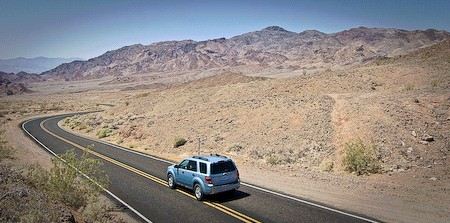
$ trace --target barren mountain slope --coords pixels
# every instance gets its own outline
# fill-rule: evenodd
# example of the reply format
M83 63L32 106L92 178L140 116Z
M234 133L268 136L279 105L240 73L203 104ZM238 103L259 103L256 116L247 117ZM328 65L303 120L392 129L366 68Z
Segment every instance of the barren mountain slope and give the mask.
M417 31L409 31L393 29L366 28L362 27L331 34L326 34L316 31L306 31L299 33L291 32L279 27L273 26L259 31L244 34L228 39L224 38L197 42L192 40L159 42L144 46L139 44L123 47L117 50L109 51L98 57L85 61L77 61L61 65L54 69L43 73L48 79L65 79L70 80L93 79L109 76L116 76L142 73L152 76L167 72L200 71L217 68L232 68L237 71L249 74L246 66L252 66L254 71L261 71L268 68L277 67L281 69L325 69L333 66L337 67L358 65L375 59L403 54L437 42L450 37L448 32L435 30Z
M31 93L32 91L28 89L28 84L32 82L37 82L42 80L42 79L39 75L35 74L29 74L24 72L20 72L16 74L12 73L5 73L0 71L0 97L18 94L27 93Z

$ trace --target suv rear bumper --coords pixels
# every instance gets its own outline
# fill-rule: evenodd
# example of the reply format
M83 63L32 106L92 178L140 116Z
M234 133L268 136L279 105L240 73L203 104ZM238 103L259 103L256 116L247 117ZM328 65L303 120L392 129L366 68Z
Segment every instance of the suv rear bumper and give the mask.
M206 185L206 187L204 191L205 194L215 194L238 189L240 186L240 180L239 180L235 183L228 184L217 186L210 186Z

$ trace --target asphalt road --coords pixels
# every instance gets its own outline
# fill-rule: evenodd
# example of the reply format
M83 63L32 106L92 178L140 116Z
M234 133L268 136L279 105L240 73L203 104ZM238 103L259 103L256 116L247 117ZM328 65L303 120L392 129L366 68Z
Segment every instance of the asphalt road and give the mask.
M39 118L27 121L22 124L23 129L44 148L54 155L63 153L73 148L77 154L82 154L82 149L92 145L92 156L104 161L103 167L111 182L106 192L129 207L129 211L139 220L145 222L347 222L376 222L376 220L356 214L338 210L295 197L274 192L244 183L235 194L231 197L221 195L208 198L203 202L196 201L192 195L192 191L180 189L174 190L168 188L165 182L166 176L166 170L170 162L128 150L124 148L75 135L61 129L57 123L61 120L74 114L63 115Z

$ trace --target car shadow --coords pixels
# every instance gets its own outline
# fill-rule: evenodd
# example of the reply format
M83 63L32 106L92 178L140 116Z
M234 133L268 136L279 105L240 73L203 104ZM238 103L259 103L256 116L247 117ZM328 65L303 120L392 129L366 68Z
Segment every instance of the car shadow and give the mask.
M224 203L228 202L245 198L251 196L251 194L238 190L233 191L235 192L227 192L211 195L209 195L205 196L204 201L214 202L219 203ZM189 194L191 194L193 197L193 190L187 188L181 187L177 187L177 189Z
M228 192L223 193L207 196L206 199L208 201L220 203L224 203L232 201L238 200L251 196L251 195L245 192L238 190L237 190L233 192L234 193Z

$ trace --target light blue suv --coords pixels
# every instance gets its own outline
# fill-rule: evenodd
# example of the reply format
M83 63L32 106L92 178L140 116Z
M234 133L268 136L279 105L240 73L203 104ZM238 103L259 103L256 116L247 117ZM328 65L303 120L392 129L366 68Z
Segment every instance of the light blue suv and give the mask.
M205 195L209 195L226 192L234 192L240 185L239 172L232 160L224 156L214 155L208 156L194 156L187 158L176 165L169 166L167 170L167 179L169 188L174 188L178 185L191 189L193 189L196 200L202 200Z

